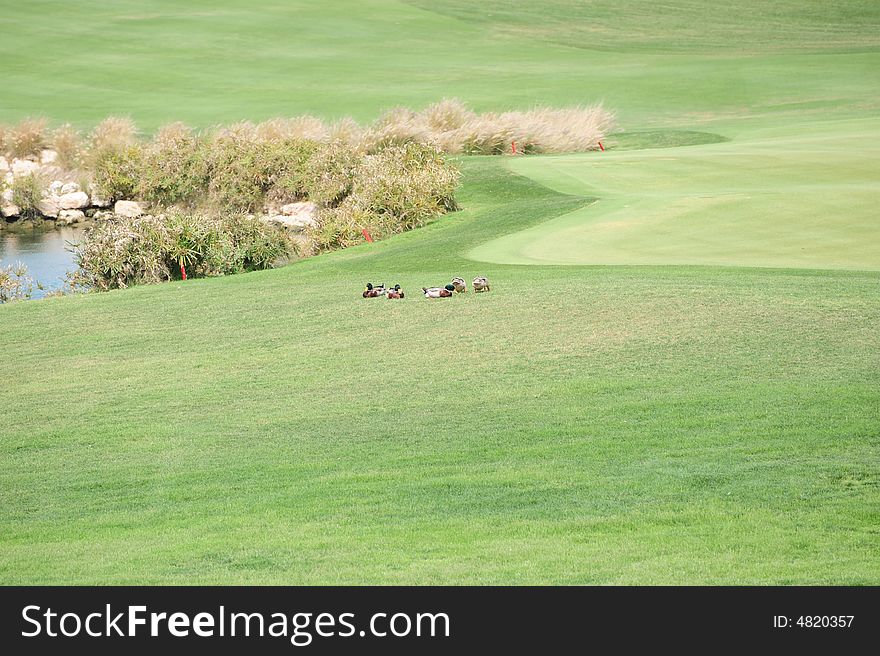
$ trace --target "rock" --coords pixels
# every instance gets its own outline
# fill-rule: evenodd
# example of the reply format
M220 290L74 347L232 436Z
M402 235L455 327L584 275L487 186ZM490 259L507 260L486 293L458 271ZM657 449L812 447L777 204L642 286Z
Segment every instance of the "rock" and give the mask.
M276 214L263 217L265 221L283 226L289 229L301 232L304 228L317 225L317 206L311 202L298 202L287 204L281 207L281 214Z
M60 189L59 195L71 194L80 191L80 185L75 182L67 182L62 185Z
M13 189L5 189L0 196L4 202L4 204L9 205L14 204L12 203L13 195Z
M38 202L36 208L44 217L57 218L61 210L57 197L47 197Z
M39 163L28 160L15 158L12 162L11 169L14 177L23 177L34 173L39 170L40 166Z
M91 202L92 206L102 208L106 208L111 206L111 203L109 199L104 198L99 195L92 192L91 198Z
M281 207L281 214L288 216L300 216L305 215L313 217L317 214L317 207L315 203L306 201L300 202L286 204Z
M0 207L0 214L5 218L10 218L19 216L21 211L19 206L12 204L5 204Z
M63 177L67 173L58 166L49 164L51 165L40 166L40 172L44 179L58 179Z
M68 210L69 209L78 209L86 207L89 205L89 197L84 191L75 191L71 193L66 193L57 198L58 204L60 209Z
M63 194L62 189L64 187L65 183L59 180L56 180L49 184L49 193L52 195L59 195Z
M45 165L51 164L57 161L58 155L56 151L48 149L41 150L40 159L40 164Z
M5 175L4 179L6 184L9 185L13 184L14 180L14 176L12 172L8 171Z
M4 173L10 170L10 165L8 161L5 156L0 156L0 172Z
M78 223L85 219L85 214L83 211L76 209L65 209L60 212L56 221L56 225L69 225Z
M114 214L110 211L100 210L96 210L91 218L95 220L106 220L114 218Z
M140 203L133 201L120 200L115 203L113 213L117 215L129 218L136 218L142 215L145 211L145 210Z

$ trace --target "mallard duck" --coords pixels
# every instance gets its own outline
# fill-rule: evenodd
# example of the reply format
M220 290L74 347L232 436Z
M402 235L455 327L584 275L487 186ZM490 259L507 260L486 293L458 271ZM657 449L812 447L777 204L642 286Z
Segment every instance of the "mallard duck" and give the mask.
M467 291L466 283L463 279L459 277L454 277L451 282L456 292L463 293Z
M448 284L443 287L426 288L422 288L426 298L443 298L452 296L455 288L452 284Z
M363 298L373 298L383 296L386 292L384 283L380 285L375 286L371 283L367 283L366 287L363 293Z
M402 299L406 296L398 283L394 287L389 289L386 293L386 298L391 299Z
M474 292L486 292L490 291L489 283L487 278L483 276L478 276L473 279L472 283Z

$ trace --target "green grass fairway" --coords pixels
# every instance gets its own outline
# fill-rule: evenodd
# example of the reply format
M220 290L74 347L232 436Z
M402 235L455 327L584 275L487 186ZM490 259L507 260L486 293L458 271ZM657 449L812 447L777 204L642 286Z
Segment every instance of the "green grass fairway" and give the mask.
M488 241L470 253L474 259L492 262L546 264L703 264L741 266L880 269L880 222L877 218L877 203L880 198L880 118L865 118L816 123L800 123L792 128L768 128L752 134L740 134L733 142L669 149L611 151L572 156L521 158L510 161L511 169L560 192L601 198L595 203L534 227Z
M87 126L109 113L129 113L146 129L176 118L196 124L306 112L372 118L383 107L461 96L480 110L603 100L619 113L622 130L609 152L555 157L463 158L462 211L410 233L267 272L0 306L0 583L452 584L880 584L880 254L877 229L880 35L876 2L570 2L412 2L210 2L19 3L0 14L1 121L37 113ZM492 279L492 293L429 301L417 289L480 274ZM402 284L410 296L401 302L359 297L366 281Z
M0 581L11 582L396 583L877 583L878 471L879 273L670 267L551 267L483 265L459 256L488 236L566 213L580 202L509 174L499 159L467 161L463 212L416 233L273 271L2 307L4 411L0 417ZM491 276L495 291L432 301L417 296L417 286L479 273ZM412 296L402 302L360 299L364 281L401 282Z
M763 0L678 0L659 9L649 0L579 2L575 0L472 2L468 0L418 0L412 4L390 0L313 2L302 0L179 2L175 0L28 0L0 10L0 122L37 114L89 128L108 114L130 115L147 131L164 122L182 120L197 126L310 112L330 118L348 115L371 121L383 109L399 104L421 106L445 96L459 96L481 110L528 107L535 104L568 105L600 101L618 111L624 128L653 125L686 128L717 117L849 110L855 101L875 110L880 106L880 6L872 0L784 0L768 3Z

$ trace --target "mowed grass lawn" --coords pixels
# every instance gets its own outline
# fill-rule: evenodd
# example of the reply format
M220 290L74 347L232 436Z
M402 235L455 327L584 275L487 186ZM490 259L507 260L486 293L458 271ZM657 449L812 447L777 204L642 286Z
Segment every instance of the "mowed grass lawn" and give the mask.
M0 577L4 582L139 583L868 583L877 581L877 482L879 273L691 267L540 267L479 264L456 255L487 236L560 214L583 202L511 175L498 160L467 161L463 211L419 232L267 272L3 307L0 317L4 333L0 540ZM452 274L491 276L493 292L430 302L415 293L420 284L442 283ZM402 302L359 298L366 280L402 283L411 295Z
M730 142L644 150L610 150L606 152L548 157L521 157L510 163L511 169L563 193L599 197L598 202L552 220L485 242L469 253L474 259L508 263L559 264L679 264L880 270L880 223L877 219L877 204L880 199L880 118L868 117L771 126L739 132Z
M660 13L649 3L572 2L474 4L446 0L434 3L265 3L258 12L241 3L28 3L2 14L1 81L17 91L4 97L0 121L36 113L88 127L108 113L129 113L147 129L176 118L196 124L306 112L371 119L384 107L457 95L484 109L606 100L625 128L605 154L525 158L463 158L462 211L411 233L271 271L0 307L0 583L564 583L877 584L880 580L880 293L875 227L877 138L878 20L874 2L674 2ZM480 274L490 276L493 292L428 301L417 288ZM409 294L403 302L359 298L365 282L401 283ZM63 36L36 19L42 10L65 20ZM597 226L617 221L632 237L601 236ZM51 58L62 50L73 74L61 77Z

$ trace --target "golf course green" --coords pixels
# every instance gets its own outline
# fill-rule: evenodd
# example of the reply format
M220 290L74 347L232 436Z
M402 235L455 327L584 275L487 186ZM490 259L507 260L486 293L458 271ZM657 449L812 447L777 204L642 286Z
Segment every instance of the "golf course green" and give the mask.
M0 584L880 584L880 230L876 216L880 162L880 14L874 2L606 2L279 2L209 2L23 2L0 14L1 122L36 114L88 128L108 114L130 114L145 131L174 119L198 125L303 113L368 120L392 105L419 106L457 95L480 111L604 102L620 123L605 152L556 156L462 157L461 210L415 231L267 271L0 306ZM419 288L487 275L493 291L429 301ZM367 281L403 285L405 300L361 299Z

